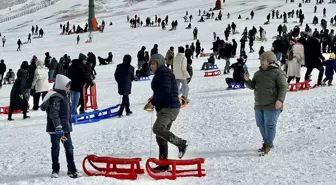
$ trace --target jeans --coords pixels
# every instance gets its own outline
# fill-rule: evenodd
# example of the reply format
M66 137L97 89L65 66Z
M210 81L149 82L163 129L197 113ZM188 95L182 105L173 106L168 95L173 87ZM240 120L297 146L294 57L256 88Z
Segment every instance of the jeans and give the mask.
M123 95L122 100L122 104L121 102L120 108L118 112L118 115L121 116L125 108L126 108L126 113L130 113L131 112L130 110L129 95Z
M183 97L186 99L188 98L189 87L187 81L188 80L176 79L177 85L178 88L180 89L179 92L181 92ZM182 83L182 85L181 90L180 87L180 83Z
M51 142L52 146L51 148L52 166L53 171L59 172L60 167L59 162L60 140L61 142L60 137L55 134L50 134ZM70 135L70 133L64 133L64 135L67 139L68 140L63 142L63 143L65 151L67 163L68 171L70 171L71 172L76 170L76 167L74 162L73 149L72 141Z
M280 110L255 110L255 117L257 125L258 126L263 139L264 143L267 144L273 145L273 143L276 133L276 126L280 112Z
M278 53L275 53L277 60L277 61L281 61L281 59L282 53L280 52L276 52Z
M73 115L77 115L77 106L79 102L80 96L80 92L71 91L70 93L71 101L71 114Z
M49 80L55 81L54 80L53 75L55 71L56 70L49 70L48 74L49 76Z
M29 102L31 91L31 89L26 89L25 92L27 95L27 102Z
M180 138L176 136L171 132L170 131L173 121L175 121L179 113L179 108L164 108L157 113L157 118L153 126L153 132L156 136L156 140L159 147L159 159L167 159L168 157L168 141L176 146L179 146L183 140Z

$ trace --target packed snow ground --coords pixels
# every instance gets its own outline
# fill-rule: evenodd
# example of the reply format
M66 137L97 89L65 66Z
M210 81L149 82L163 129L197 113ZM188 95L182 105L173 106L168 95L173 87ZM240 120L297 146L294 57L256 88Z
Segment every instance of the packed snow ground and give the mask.
M157 184L192 185L243 184L336 184L336 173L335 105L336 87L317 88L313 90L287 94L284 110L279 119L275 148L268 157L258 157L256 151L262 144L261 136L255 123L253 106L254 102L253 91L247 89L234 91L226 90L225 78L233 74L204 78L200 68L206 57L193 60L194 76L190 84L190 105L186 108L182 109L178 118L173 124L172 131L191 143L186 154L185 159L202 157L206 159L205 167L207 176L203 178L185 178L172 181L154 181L147 175L141 175L137 181L124 181L101 177L84 177L73 180L66 176L66 163L63 148L60 153L61 175L60 179L50 179L51 165L49 135L45 132L46 122L46 113L40 111L30 112L31 119L23 121L20 115L14 115L15 122L8 122L5 115L0 115L0 183L17 185L32 184L78 185L101 184L142 184L146 185ZM253 25L257 28L261 25L266 29L268 42L264 43L255 41L255 53L249 55L247 64L252 75L259 68L258 51L261 45L265 45L265 50L270 49L277 27L283 20L272 20L270 25L262 25L266 20L266 15L273 9L277 9L281 12L298 8L298 3L285 5L285 0L260 1L227 0L222 11L224 20L220 22L209 20L204 23L198 23L198 9L208 9L214 6L214 1L192 0L162 1L150 0L129 4L123 1L103 1L107 10L97 14L100 23L103 17L107 25L111 20L114 26L106 26L105 33L94 33L93 43L84 44L88 34L81 34L81 44L76 46L76 36L60 36L59 24L68 20L72 23L85 25L86 15L82 0L61 0L59 3L30 15L10 21L0 25L0 30L7 38L6 46L0 49L0 57L6 61L7 69L11 68L16 72L23 60L29 61L34 54L43 60L45 51L58 58L66 53L75 59L80 52L86 53L91 51L98 56L106 57L109 51L113 52L115 63L120 63L124 54L131 54L133 58L133 65L136 66L136 54L143 44L149 51L155 43L159 43L159 52L164 55L170 46L176 47L192 43L192 30L184 30L187 25L182 18L187 10L195 17L191 24L198 27L200 40L205 51L210 51L214 30L222 38L225 27L233 21L237 24L238 29L241 33L246 25L250 30ZM130 99L133 116L111 119L92 124L75 126L72 136L77 167L82 172L81 162L87 154L104 155L118 157L141 157L144 163L150 155L150 143L152 147L152 157L158 157L158 148L151 132L151 123L155 121L155 115L142 111L147 99L151 96L150 81L134 82ZM116 64L97 68L98 108L104 108L118 104L120 101L114 76ZM177 31L163 31L159 28L143 28L131 29L126 21L127 13L131 16L136 14L144 19L148 16L154 17L155 14L162 18L169 14L169 21L177 19L179 23ZM25 42L32 25L38 24L46 33L44 39L33 39L32 44L24 45L21 52L16 52L16 42L18 38ZM0 92L0 102L2 106L8 106L11 86L5 85ZM312 23L314 3L304 4L302 8L306 18L305 23ZM323 7L327 8L328 21L335 13L335 5L324 4L318 6L318 16L321 20ZM177 149L170 144L169 158L177 159ZM251 10L255 10L255 17L253 21L245 21ZM294 26L297 19L289 19L288 29ZM220 69L224 68L224 60L216 61ZM227 20L226 15L230 11L231 19ZM242 15L243 19L237 20L238 14ZM240 35L234 35L233 38L240 39Z

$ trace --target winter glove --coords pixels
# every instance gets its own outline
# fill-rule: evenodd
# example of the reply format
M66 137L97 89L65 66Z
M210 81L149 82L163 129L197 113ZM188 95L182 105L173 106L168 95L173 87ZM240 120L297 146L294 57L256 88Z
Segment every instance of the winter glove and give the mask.
M62 128L62 126L57 126L55 129L56 134L59 138L60 137L64 136L64 132Z

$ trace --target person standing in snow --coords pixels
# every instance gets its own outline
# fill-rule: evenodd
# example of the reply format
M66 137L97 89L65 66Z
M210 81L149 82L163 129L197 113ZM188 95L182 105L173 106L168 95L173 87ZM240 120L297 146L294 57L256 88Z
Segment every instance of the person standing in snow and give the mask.
M18 46L17 51L21 51L21 45L23 45L20 39L18 39L17 44Z
M158 53L158 44L154 44L154 46L151 50L151 54L150 52L151 56Z
M174 59L173 64L173 72L175 76L177 85L177 87L179 90L179 92L182 92L182 98L188 102L188 99L189 87L187 83L187 79L191 77L190 76L187 70L187 59L184 54L184 48L182 47L178 47L178 52ZM182 86L180 89L180 84L182 84Z
M197 59L200 54L201 52L201 44L199 40L197 40L196 43L196 57Z
M28 38L28 39L27 43L31 43L31 33L29 33Z
M174 58L175 54L174 56L174 47L170 47L170 48L167 52L165 58L166 64L168 68L171 66L171 70L173 70L173 66Z
M6 37L4 36L2 39L3 46L1 47L4 47L6 41Z
M252 10L250 14L251 18L252 21L254 16L254 11Z
M143 45L140 51L139 51L137 55L138 61L138 70L140 70L144 62L145 58L143 57L145 57L145 53L146 47L144 46Z
M4 75L6 71L6 63L5 65L3 58L0 63L0 89L2 86L2 82L4 78Z
M77 36L77 45L78 45L80 40L80 36L78 34Z
M118 65L115 72L114 76L116 81L118 84L118 93L122 96L122 102L120 106L120 108L118 112L118 116L121 117L125 107L126 109L126 114L127 116L132 114L132 112L130 109L129 96L131 93L132 85L132 81L134 81L134 68L131 64L132 59L130 55L125 55L123 59L123 63Z
M91 31L88 36L89 39L88 42L92 42L93 35Z
M23 69L19 69L17 73L17 78L15 81L10 94L10 103L8 117L8 121L14 121L14 119L12 119L12 115L15 109L16 110L22 110L23 114L23 119L31 118L27 115L28 104L27 99L27 94L25 93L26 87L26 80L28 76L28 72L27 71Z
M196 26L193 31L193 36L194 40L197 40L198 30Z
M279 67L276 63L276 57L272 51L267 51L260 56L260 63L261 65L259 71L256 72L251 80L246 72L244 76L246 86L254 91L255 101L255 118L261 134L263 139L263 146L259 151L267 155L273 146L273 142L275 137L276 131L276 126L278 118L283 108L283 105L287 91L288 86L285 74Z
M156 134L156 139L159 146L159 159L162 160L168 159L168 141L178 147L179 152L178 157L181 158L183 157L187 149L188 144L187 141L178 137L169 131L172 125L173 121L175 121L179 113L180 109L180 104L178 94L178 89L173 72L165 66L165 62L164 57L160 54L154 54L150 60L151 64L151 68L155 75L154 76L151 85L153 92L153 96L146 105L144 109L147 110L153 110L154 106L157 112L157 118L153 126L153 133ZM164 165L162 166L157 166L155 170L165 171L169 170L169 165Z
M34 92L33 97L34 101L33 110L38 110L39 106L39 103L41 95L42 95L42 99L43 99L50 89L50 87L48 79L48 68L44 66L42 61L37 59L36 64L37 67L34 73L34 78L32 84L33 89L35 89L35 94Z
M70 101L68 95L70 92L70 79L63 75L57 75L56 78L55 85L53 90L48 92L41 106L41 110L46 111L47 115L47 125L46 132L48 132L50 136L51 144L52 171L51 178L58 178L60 169L59 158L60 142L62 141L65 151L67 161L67 165L68 169L67 175L72 178L77 178L78 174L74 160L73 147L72 141L70 133L73 131L71 121L70 123L71 117Z

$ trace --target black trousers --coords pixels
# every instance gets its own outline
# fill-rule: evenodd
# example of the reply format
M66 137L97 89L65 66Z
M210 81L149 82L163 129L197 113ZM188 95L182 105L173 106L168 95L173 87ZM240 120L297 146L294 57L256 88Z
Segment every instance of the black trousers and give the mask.
M315 68L319 70L318 81L317 80L317 85L321 85L322 80L324 71L324 66L323 68L322 64L320 68ZM309 80L309 77L314 68L308 67L307 65L307 70L305 76L305 80Z
M42 94L42 100L48 92L49 91L44 91L46 92L38 92L34 93L33 98L33 110L38 110L39 106L39 101Z
M130 108L129 95L123 95L122 100L122 104L121 102L120 108L118 112L119 116L120 116L122 115L125 108L126 108L126 113L132 112L130 110Z
M299 77L295 78L294 76L289 76L287 80L288 85L294 78L296 79L296 83L299 83L300 82L300 78Z
M23 105L21 110L22 110L23 115L24 119L27 115L28 103L26 100ZM13 108L12 110L10 106L9 109L8 119L12 119L12 115L14 111Z
M0 86L1 88L4 77L4 73L0 73Z

